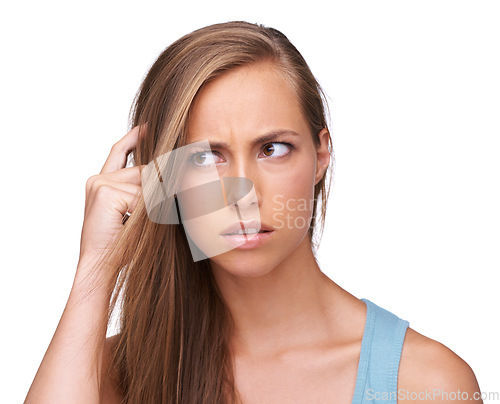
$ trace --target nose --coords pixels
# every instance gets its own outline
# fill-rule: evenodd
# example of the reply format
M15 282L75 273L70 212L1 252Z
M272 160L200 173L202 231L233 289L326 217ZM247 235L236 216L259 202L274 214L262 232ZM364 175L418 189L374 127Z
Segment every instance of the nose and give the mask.
M255 192L252 192L254 185L252 181L247 178L241 177L222 177L223 185L223 190L225 193L226 202L228 206L238 205L239 209L244 209L250 207L252 203L257 203Z
M254 170L242 161L241 161L226 172L227 175L222 178L228 206L233 206L237 205L240 209L247 209L255 206L260 206L260 199L258 193L258 187L256 181L257 176ZM253 176L250 176L250 172L252 172Z

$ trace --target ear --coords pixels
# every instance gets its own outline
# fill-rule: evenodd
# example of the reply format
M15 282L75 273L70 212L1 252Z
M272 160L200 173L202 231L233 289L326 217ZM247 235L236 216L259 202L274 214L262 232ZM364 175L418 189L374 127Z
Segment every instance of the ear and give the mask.
M328 148L330 137L329 133L327 128L323 128L318 134L320 142L316 149L317 157L316 171L315 178L315 185L322 179L330 162L330 153Z

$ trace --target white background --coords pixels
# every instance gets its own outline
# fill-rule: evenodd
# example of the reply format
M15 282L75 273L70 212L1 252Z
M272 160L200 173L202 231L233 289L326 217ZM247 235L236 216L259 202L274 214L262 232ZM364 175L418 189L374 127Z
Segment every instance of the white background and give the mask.
M0 401L5 404L23 401L62 314L76 271L87 178L99 172L113 144L126 133L128 112L134 96L146 72L160 52L173 41L192 30L212 23L243 19L281 29L300 50L330 98L336 169L320 256L321 268L336 282L357 297L364 297L408 320L413 329L448 346L472 366L483 391L500 391L498 364L500 360L499 331L500 160L500 3L496 1L401 1L344 1L322 2L204 2L181 5L158 1L82 2L28 1L2 8L0 69L2 132L1 264Z

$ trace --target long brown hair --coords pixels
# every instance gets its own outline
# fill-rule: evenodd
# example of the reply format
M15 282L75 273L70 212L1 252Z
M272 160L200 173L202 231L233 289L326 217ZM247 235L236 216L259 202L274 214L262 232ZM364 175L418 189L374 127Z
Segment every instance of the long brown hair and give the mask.
M149 221L143 199L139 201L135 209L102 262L114 282L109 282L110 303L106 319L102 318L102 328L107 329L116 306L120 308L119 335L110 367L125 403L236 403L242 400L234 386L233 365L229 344L233 322L212 275L208 259L194 263L182 225L158 224ZM132 155L135 164L147 164L155 158L186 144L186 125L193 100L204 84L237 66L264 61L273 62L295 90L315 143L319 144L318 132L327 127L324 94L302 56L286 37L278 30L260 25L239 21L211 25L187 34L166 48L153 64L140 87L131 109L130 128L148 122ZM318 245L314 240L318 221L323 232L328 195L327 172L315 187L313 213L315 220L318 200L322 202L319 219L312 221L308 233L314 251ZM328 135L329 149L333 155L331 140Z

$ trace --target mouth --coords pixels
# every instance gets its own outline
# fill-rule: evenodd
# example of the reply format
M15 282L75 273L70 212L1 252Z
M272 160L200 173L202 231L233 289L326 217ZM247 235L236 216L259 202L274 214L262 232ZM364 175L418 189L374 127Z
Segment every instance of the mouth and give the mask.
M268 233L271 231L267 230L260 230L253 228L244 228L246 229L241 229L228 233L222 233L223 236L242 235L251 235L261 233Z
M220 234L224 236L242 235L246 235L251 236L260 233L266 233L274 231L274 229L259 220L250 220L245 221L241 220L232 224L222 231Z
M250 249L258 247L270 239L275 232L273 228L265 224L258 221L241 221L233 224L221 233L221 237L231 246L236 249Z

